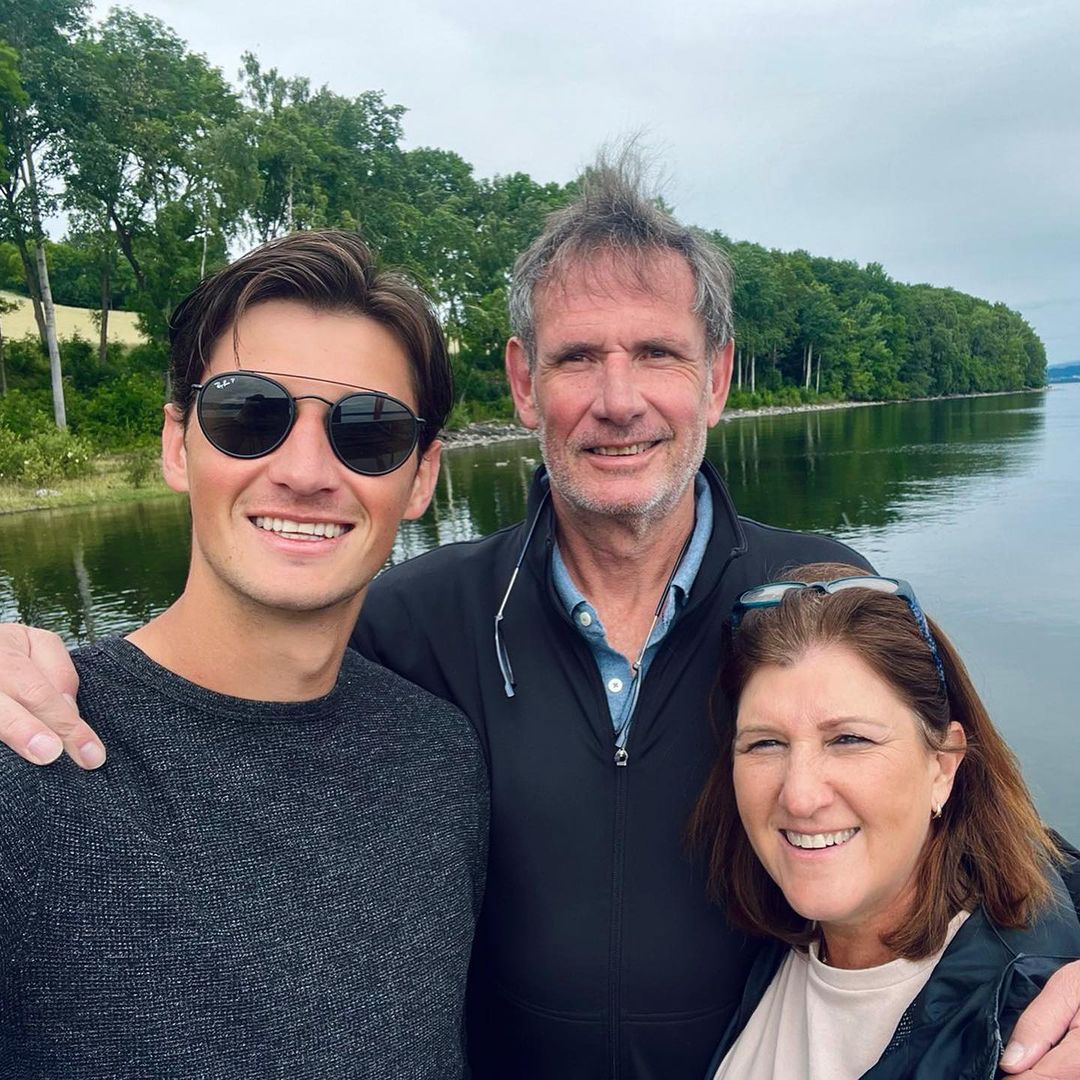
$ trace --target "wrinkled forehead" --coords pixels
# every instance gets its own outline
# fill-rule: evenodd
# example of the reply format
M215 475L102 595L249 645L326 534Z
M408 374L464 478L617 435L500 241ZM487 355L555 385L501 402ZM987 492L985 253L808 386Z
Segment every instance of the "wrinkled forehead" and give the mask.
M667 248L624 249L612 247L588 253L562 252L552 263L544 280L537 285L533 297L534 320L538 323L545 317L555 316L568 309L593 303L603 305L625 300L661 299L690 314L695 314L697 287L690 265L682 255Z

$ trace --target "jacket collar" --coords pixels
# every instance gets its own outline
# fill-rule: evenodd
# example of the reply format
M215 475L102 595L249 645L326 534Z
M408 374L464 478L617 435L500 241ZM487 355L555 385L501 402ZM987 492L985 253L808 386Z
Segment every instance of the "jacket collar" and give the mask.
M748 546L744 529L725 484L712 464L705 460L699 469L709 486L713 501L713 529L702 565L695 581L689 607L711 593L731 559L744 554ZM544 580L550 565L551 552L556 536L557 521L551 499L547 497L550 483L546 466L540 465L534 474L528 497L526 516L519 533L523 542L536 516L541 515L525 562L540 580Z

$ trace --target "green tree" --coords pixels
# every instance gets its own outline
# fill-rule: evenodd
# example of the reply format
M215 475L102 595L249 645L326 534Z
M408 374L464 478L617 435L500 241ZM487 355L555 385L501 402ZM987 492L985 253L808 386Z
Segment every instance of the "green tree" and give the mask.
M293 229L327 227L358 228L378 247L389 224L382 209L388 188L394 187L394 171L400 162L401 106L387 105L381 92L369 92L350 99L323 87L313 91L307 78L285 78L275 69L263 70L255 55L245 54L240 86L249 109L249 134L255 158L255 196L247 210L249 227L260 243Z
M204 271L209 245L221 251L239 213L234 184L219 181L218 159L230 160L221 129L239 117L239 103L221 75L156 18L115 8L101 24L85 33L74 48L82 92L70 102L54 154L65 176L65 203L82 235L97 253L101 318L99 356L103 364L107 349L107 325L118 256L127 261L136 282L139 310L151 331L160 333L182 285L160 280L152 270L161 264L161 214L174 224L181 221L188 234L180 238L200 251L199 268Z
M0 99L0 139L7 150L0 174L0 225L6 238L14 242L21 256L41 335L50 360L54 418L58 428L67 427L60 356L45 247L44 218L56 208L43 158L60 126L64 103L78 95L78 82L72 61L71 37L83 27L84 7L82 0L5 0L0 9L0 37L16 51L23 96Z

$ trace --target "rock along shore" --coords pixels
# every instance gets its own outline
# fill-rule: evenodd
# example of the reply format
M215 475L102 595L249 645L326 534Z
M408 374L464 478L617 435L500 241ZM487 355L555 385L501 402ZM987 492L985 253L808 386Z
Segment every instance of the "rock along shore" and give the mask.
M754 408L726 410L720 418L723 423L746 418L796 413L867 407L930 400L943 400L949 398L984 397L999 396L1025 391L1004 391L954 395L932 398L906 399L902 401L844 401L791 405L765 406ZM464 428L445 431L439 436L447 449L494 444L501 442L536 438L534 432L514 422L496 421L485 421L468 425ZM1033 388L1026 392L1044 392L1048 387Z

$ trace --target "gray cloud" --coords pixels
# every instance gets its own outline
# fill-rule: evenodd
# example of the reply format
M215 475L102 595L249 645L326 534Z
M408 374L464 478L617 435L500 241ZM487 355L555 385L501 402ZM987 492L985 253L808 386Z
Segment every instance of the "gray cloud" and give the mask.
M567 181L607 138L643 129L671 178L666 194L683 219L772 246L882 263L899 280L948 285L1008 304L1024 313L1046 342L1051 363L1080 359L1080 221L1075 181L1080 172L1080 11L1071 0L961 3L954 0L728 0L723 3L553 0L542 6L505 4L499 0L459 0L453 5L424 0L353 8L322 0L298 6L266 0L256 8L201 0L136 0L134 6L159 16L233 78L246 48L287 74L301 74L347 95L382 88L390 101L405 105L408 143L455 149L483 175L525 170L539 180Z

